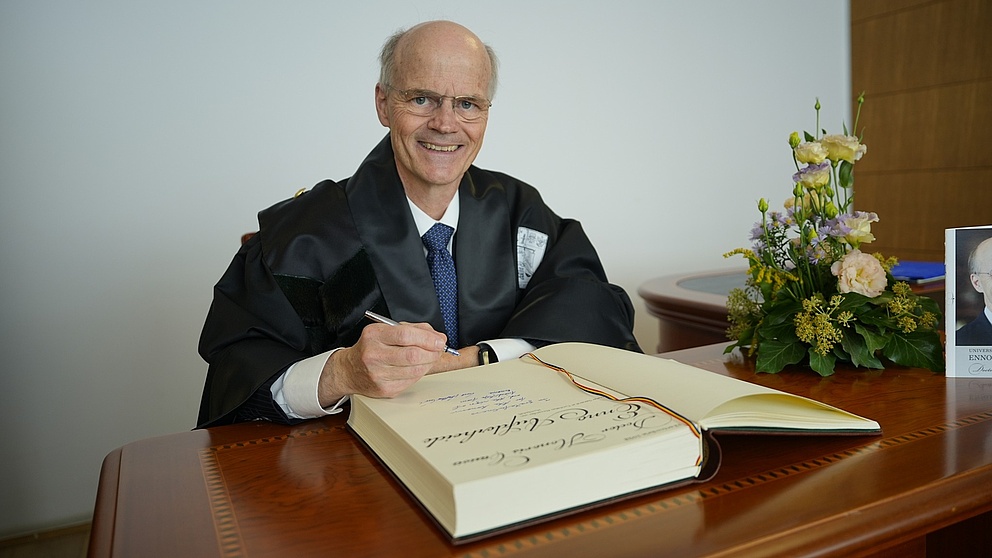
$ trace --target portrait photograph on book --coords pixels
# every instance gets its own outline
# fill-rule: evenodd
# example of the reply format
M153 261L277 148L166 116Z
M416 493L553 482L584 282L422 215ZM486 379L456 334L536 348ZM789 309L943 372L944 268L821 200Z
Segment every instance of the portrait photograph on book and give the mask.
M606 502L710 478L720 462L719 447L710 436L734 433L769 434L871 435L881 433L878 423L826 404L662 358L585 343L563 343L544 347L519 359L427 376L393 400L354 396L348 425L454 542L463 542Z
M946 360L946 374L950 377L992 377L992 225L946 229L945 237L946 298L945 302Z

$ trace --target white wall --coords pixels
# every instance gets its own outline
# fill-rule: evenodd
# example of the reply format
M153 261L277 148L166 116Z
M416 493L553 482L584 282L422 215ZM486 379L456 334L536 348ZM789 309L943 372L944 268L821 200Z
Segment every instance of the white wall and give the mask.
M0 405L0 503L0 537L89 518L103 456L116 447L138 439L192 428L205 370L195 348L212 289L258 210L322 179L347 177L384 132L375 118L372 99L378 48L390 32L425 19L448 18L466 24L497 49L504 66L479 165L509 172L537 186L561 215L579 218L598 247L613 281L626 288L639 308L636 333L645 350L656 346L657 328L635 292L641 283L661 274L738 265L720 254L746 244L757 198L785 199L793 170L785 141L792 130L814 128L812 100L821 97L824 126L837 131L850 110L848 4L841 1L527 1L423 3L394 1L338 2L2 0L0 12L0 351L4 359Z

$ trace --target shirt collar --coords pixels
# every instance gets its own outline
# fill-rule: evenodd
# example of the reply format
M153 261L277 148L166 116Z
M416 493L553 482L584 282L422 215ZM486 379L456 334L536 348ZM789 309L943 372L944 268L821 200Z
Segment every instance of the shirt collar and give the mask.
M408 202L416 225L418 230L418 235L422 236L435 224L439 222L449 226L457 231L457 226L460 209L459 196L457 190L441 219L436 221L419 208L414 202L407 197Z

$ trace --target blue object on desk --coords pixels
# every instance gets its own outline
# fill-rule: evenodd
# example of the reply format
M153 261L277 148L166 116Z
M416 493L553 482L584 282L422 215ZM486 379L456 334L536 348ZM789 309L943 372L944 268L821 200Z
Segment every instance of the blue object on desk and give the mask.
M910 282L921 283L938 280L945 277L945 264L941 262L909 261L900 261L891 271L893 277L898 280Z

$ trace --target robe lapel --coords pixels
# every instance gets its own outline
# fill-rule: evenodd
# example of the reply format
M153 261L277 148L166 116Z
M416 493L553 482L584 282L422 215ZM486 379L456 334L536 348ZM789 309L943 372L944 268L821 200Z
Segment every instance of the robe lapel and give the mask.
M459 320L460 334L465 344L496 338L508 320L516 303L516 270L513 249L515 245L515 232L512 228L505 192L496 184L483 184L475 181L470 170L463 179L459 190L460 202L459 222L455 237L454 256L458 279L459 297Z
M361 241L368 251L390 317L398 321L427 322L438 331L444 331L443 322L424 252L423 244L419 236L392 158L388 135L369 156L346 186L348 200Z

